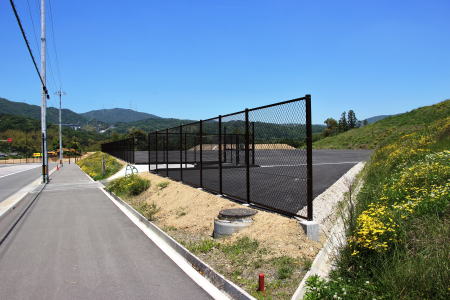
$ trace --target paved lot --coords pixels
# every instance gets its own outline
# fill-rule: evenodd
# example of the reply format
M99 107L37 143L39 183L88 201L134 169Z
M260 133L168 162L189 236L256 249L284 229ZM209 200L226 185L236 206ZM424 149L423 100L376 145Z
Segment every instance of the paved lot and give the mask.
M250 168L250 198L253 203L295 214L306 205L306 154L304 150L255 150L255 165ZM313 194L314 198L324 191L336 181L358 162L368 160L372 151L364 150L313 150ZM246 201L246 171L245 166L235 167L236 161L236 153L229 152L227 158L230 162L223 164L223 193L229 196ZM207 189L217 192L219 191L219 172L218 165L213 163L218 161L218 151L204 151L203 159L205 163L203 173L203 186ZM194 186L200 186L200 170L192 165L182 169L183 181ZM181 180L181 174L179 165L171 163L167 174L164 164L162 164L163 169L159 170L159 175L168 176L176 180ZM180 160L179 152L168 152L169 162L175 162ZM199 162L199 153L194 154L192 150L186 156L190 162L194 161L194 156ZM134 155L141 161L145 160L147 153L143 151L139 151ZM245 154L241 150L239 162L244 163ZM165 160L161 157L161 161Z
M0 247L0 299L210 299L209 295L197 285L181 270L119 210L103 192L75 165L66 165L63 169L53 174L51 181L22 220Z
M40 164L20 164L16 165L5 165L0 168L0 202L1 202L22 188L35 180L41 176L42 169ZM56 164L51 163L49 167L50 171Z

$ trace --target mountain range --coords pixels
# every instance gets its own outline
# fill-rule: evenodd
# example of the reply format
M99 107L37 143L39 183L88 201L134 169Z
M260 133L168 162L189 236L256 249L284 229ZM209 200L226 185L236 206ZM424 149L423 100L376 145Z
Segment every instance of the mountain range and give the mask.
M194 120L185 120L173 118L163 118L152 114L121 108L94 110L83 113L77 113L69 109L62 109L62 118L64 124L78 125L82 128L88 126L104 131L110 129L120 133L126 133L131 128L135 128L149 131L171 127L192 122ZM41 107L37 105L33 105L22 102L11 101L4 98L0 98L0 115L12 115L36 120L40 120L41 116ZM48 107L47 112L47 122L50 124L58 124L59 120L59 110L54 107Z
M195 120L180 119L172 118L165 118L151 114L122 108L114 108L110 109L93 110L83 113L77 113L69 109L62 109L62 115L63 123L77 125L81 127L90 127L91 130L96 129L101 132L112 130L121 133L125 133L131 128L140 129L146 131L150 131L168 128L177 126L181 124L185 124L195 122ZM0 115L12 115L29 118L36 120L40 120L41 116L41 108L37 105L33 105L22 102L15 102L4 98L0 98ZM47 112L47 122L51 124L57 124L59 119L59 112L57 108L53 107L48 107ZM313 125L313 132L321 132L325 126L323 125Z

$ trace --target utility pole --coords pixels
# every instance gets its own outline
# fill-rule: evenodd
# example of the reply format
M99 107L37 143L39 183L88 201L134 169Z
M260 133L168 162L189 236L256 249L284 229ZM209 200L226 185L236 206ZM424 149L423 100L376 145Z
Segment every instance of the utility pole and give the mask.
M54 94L59 96L59 147L60 151L59 152L60 164L62 167L63 163L63 155L62 136L62 119L61 114L62 104L62 96L66 95L66 93L60 89L60 90Z
M41 118L42 142L42 169L43 183L49 183L48 170L48 162L47 141L46 114L47 98L47 94L45 89L46 81L46 29L45 6L45 0L41 0L41 63L41 70L40 74L43 83L42 88Z

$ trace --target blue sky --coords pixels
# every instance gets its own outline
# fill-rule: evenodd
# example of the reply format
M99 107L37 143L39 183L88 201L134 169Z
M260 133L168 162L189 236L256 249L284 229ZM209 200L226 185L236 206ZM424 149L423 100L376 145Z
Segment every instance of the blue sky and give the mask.
M60 1L52 0L53 21L63 89L69 94L64 99L64 106L78 112L96 109L118 107L130 108L166 117L202 119L253 107L312 94L313 104L313 123L320 123L329 116L337 118L343 110L354 109L359 119L381 114L392 114L435 103L450 97L450 0L418 1L282 1L221 0L187 1ZM40 87L8 1L0 1L0 97L35 104L40 104ZM38 58L27 0L15 0L35 54ZM49 21L48 28L49 49L55 80L49 74L48 81L49 89L54 92L59 83ZM31 14L38 29L39 24L38 0L29 0ZM56 96L48 104L56 105Z

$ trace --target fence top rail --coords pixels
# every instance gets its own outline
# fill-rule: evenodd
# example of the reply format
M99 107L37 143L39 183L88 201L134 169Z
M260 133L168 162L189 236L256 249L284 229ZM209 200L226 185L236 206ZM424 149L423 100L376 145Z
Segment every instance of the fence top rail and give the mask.
M211 121L217 119L231 116L239 114L245 113L246 110L241 110L243 111L240 111L224 115L220 115L215 117L203 120L197 121L191 123L183 124L169 128L158 130L149 133L160 132L164 132L167 130L175 129L180 127L189 126L197 124L201 124L199 123L204 122ZM280 102L275 103L258 107L247 109L248 112L253 111L271 107L290 103L305 100L307 99L308 95L306 95L303 97L297 98Z

